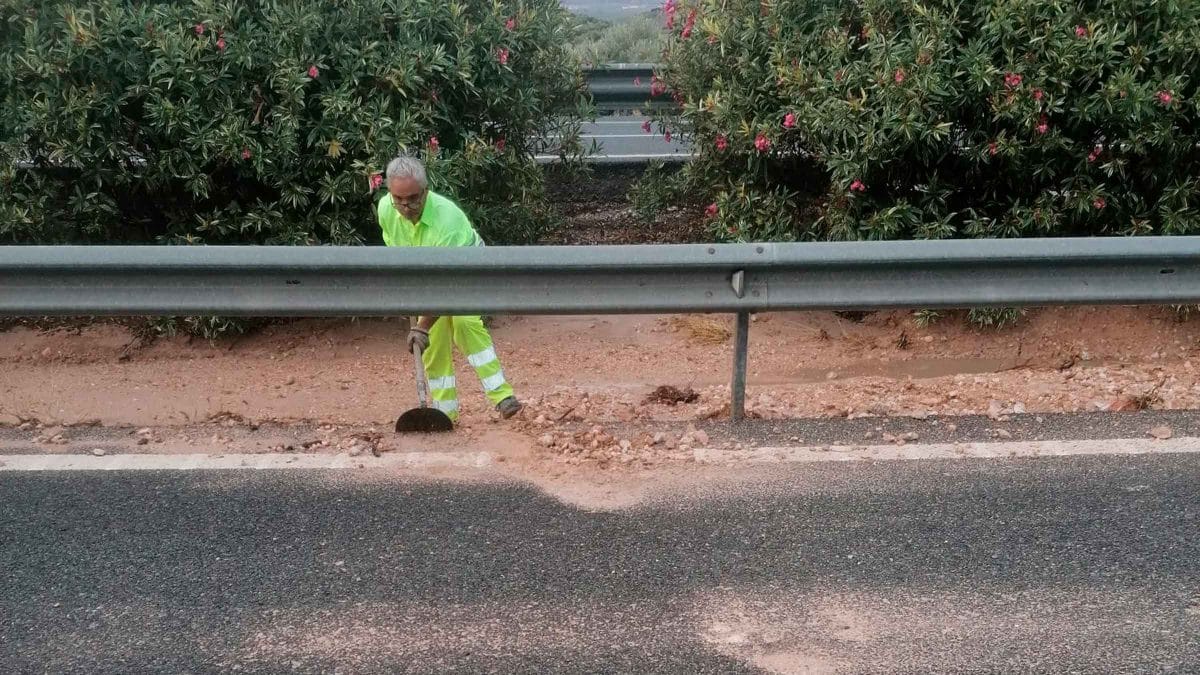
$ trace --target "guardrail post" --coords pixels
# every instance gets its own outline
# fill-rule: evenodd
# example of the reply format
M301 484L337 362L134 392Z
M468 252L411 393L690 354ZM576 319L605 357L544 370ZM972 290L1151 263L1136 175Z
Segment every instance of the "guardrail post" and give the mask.
M738 312L737 317L734 352L734 363L731 393L731 413L732 421L739 422L744 419L745 409L745 396L748 344L748 336L750 317L749 312Z

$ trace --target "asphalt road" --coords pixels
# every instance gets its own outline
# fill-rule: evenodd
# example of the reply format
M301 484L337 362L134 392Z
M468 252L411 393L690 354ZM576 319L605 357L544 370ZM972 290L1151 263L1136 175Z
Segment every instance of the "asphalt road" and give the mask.
M1173 672L1200 673L1200 454L1045 459L924 461L762 467L740 472L740 483L708 483L621 511L589 511L566 505L527 485L496 480L450 482L348 471L0 473L0 672L711 672Z
M682 161L690 157L690 145L680 142L676 134L669 143L660 128L655 124L649 134L642 126L648 120L643 117L624 116L600 117L596 122L584 124L582 131L584 147L588 147L593 140L598 144L598 152L589 159L595 163L638 163L656 160L663 161ZM549 161L553 159L553 155L541 155L538 160Z

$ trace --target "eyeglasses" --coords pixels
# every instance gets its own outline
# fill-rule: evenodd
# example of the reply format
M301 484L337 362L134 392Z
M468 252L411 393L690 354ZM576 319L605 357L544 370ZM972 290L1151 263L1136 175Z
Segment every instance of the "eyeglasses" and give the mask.
M391 195L394 204L398 206L406 206L418 204L425 198L425 192L422 190L421 192L403 196Z

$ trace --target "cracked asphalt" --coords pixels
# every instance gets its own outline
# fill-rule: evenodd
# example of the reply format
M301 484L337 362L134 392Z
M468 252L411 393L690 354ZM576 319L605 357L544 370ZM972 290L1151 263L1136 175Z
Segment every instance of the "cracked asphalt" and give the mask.
M528 672L799 673L1200 672L1200 453L1159 455L773 465L741 469L737 480L706 479L623 510L589 510L566 504L529 485L490 475L460 481L351 470L0 473L0 670L6 673L209 672L325 673Z

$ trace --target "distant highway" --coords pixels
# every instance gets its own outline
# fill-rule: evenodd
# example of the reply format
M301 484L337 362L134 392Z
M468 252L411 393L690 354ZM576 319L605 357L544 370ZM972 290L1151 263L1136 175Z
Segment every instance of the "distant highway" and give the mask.
M690 145L681 141L674 135L669 143L656 124L648 134L643 127L649 118L637 116L604 117L593 123L583 125L583 143L586 149L594 139L599 147L599 152L588 159L593 163L643 163L653 161L687 161L690 157ZM547 163L554 161L557 157L551 153L537 156L538 162Z

